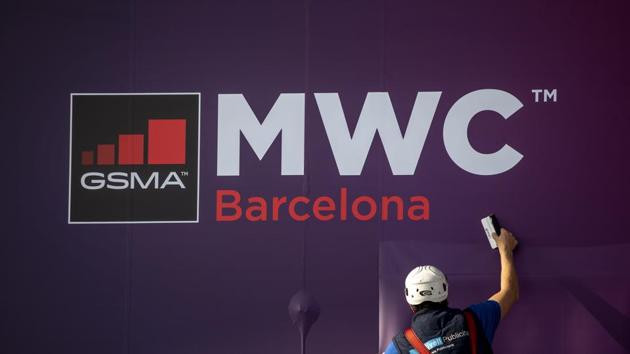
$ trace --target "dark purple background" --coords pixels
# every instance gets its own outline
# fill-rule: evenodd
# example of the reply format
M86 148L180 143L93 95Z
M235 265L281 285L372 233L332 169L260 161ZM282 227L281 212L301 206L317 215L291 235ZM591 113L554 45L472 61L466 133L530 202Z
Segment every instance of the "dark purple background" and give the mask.
M487 250L478 219L494 211L522 240L516 264L523 274L547 274L553 287L560 281L613 324L605 331L601 321L579 323L581 333L593 333L611 351L630 347L618 333L630 333L630 301L616 296L629 290L628 258L606 263L606 254L591 258L588 252L568 252L577 249L628 247L627 199L630 195L628 156L629 34L626 2L526 1L310 1L111 1L4 1L1 8L2 139L4 196L2 251L2 329L0 351L14 353L297 353L298 337L287 316L288 299L304 285L321 303L322 314L309 336L309 353L375 353L379 346L379 242L413 240L439 246L448 259L447 267L465 267L470 260L449 253L464 244ZM70 92L202 92L200 224L176 225L67 225L69 98ZM311 92L340 92L349 125L353 128L367 91L389 91L402 126L407 121L415 95L418 90L444 91L415 176L392 176L378 139L374 145L360 177L339 177ZM217 188L236 188L244 194L336 194L340 186L348 186L352 194L426 194L431 200L430 222L342 222L215 223L214 194ZM306 177L280 177L278 140L261 163L246 145L242 149L240 178L215 177L217 93L243 93L258 116L264 116L281 92L307 92ZM460 96L482 87L511 91L525 106L509 121L482 112L470 127L470 140L480 151L492 152L506 142L526 156L512 171L484 178L463 171L448 158L441 137L445 113ZM496 339L514 345L526 340L515 323L535 323L557 339L558 322L536 321L536 312L515 311ZM571 300L564 296L548 298L523 286L522 301L554 310ZM535 104L530 90L537 88L558 89L559 103ZM593 266L602 270L585 283L572 280ZM558 268L540 268L540 248ZM563 352L581 353L579 342L568 342Z

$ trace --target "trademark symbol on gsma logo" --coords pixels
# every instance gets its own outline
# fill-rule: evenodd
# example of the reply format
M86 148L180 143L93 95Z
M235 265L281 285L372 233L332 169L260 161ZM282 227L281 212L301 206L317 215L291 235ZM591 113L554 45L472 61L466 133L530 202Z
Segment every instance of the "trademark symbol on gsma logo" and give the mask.
M70 157L68 223L159 223L198 222L200 93L73 93L71 97L70 120Z

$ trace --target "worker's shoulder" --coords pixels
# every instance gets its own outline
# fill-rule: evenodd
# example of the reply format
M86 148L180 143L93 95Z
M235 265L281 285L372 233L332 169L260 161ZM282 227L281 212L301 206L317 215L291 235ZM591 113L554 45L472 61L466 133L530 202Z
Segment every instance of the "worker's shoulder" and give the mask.
M473 312L479 316L478 313L483 313L488 312L493 313L498 312L499 316L501 310L498 302L494 300L484 300L484 301L474 304L468 306L465 310L469 310Z
M493 300L486 300L479 303L468 306L466 309L473 312L489 343L492 343L495 331L499 324L501 317L501 309L499 303Z

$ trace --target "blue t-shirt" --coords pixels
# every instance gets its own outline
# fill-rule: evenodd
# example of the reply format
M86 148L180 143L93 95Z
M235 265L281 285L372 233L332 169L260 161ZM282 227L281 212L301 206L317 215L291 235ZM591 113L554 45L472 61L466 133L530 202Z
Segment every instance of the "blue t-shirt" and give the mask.
M500 305L495 300L488 300L468 307L476 316L483 332L489 343L491 344L493 340L494 334L499 323L501 315ZM393 342L390 342L384 354L400 354L396 348ZM418 354L417 351L412 349L409 353L413 354Z

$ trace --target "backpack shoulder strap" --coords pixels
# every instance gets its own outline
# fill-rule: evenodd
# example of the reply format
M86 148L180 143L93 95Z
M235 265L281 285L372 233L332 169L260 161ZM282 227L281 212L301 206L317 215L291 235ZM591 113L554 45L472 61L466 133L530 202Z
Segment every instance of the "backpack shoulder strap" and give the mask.
M407 340L412 346L415 349L421 354L430 354L430 352L418 337L412 328L408 328L404 331L404 335Z
M463 312L465 313L464 314L468 329L472 354L477 354L477 337L478 339L477 329L473 313L471 311L467 310Z

